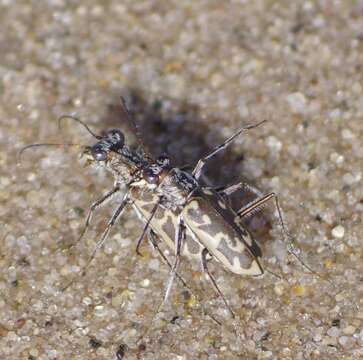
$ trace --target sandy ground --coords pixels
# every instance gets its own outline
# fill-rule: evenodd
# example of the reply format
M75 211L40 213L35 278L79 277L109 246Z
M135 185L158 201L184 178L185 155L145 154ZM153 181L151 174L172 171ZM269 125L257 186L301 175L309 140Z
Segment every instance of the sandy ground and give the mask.
M125 359L363 359L362 259L363 207L362 165L363 157L363 1L161 1L67 1L63 0L33 1L0 0L0 241L0 358L36 360L85 359L116 359L116 352L125 344ZM58 130L57 119L62 114L76 114L97 132L113 127L122 128L132 142L132 127L119 113L119 95L126 97L143 133L144 140L154 155L169 152L178 164L193 163L203 154L232 134L242 125L268 119L267 123L237 140L230 149L210 163L207 176L214 185L221 185L244 179L264 192L275 191L279 196L286 223L300 250L300 255L321 277L313 275L285 253L279 229L271 220L272 210L252 219L249 224L264 249L266 267L282 275L283 280L268 274L261 278L242 277L226 272L217 264L211 264L211 269L237 317L234 321L200 270L199 264L184 260L180 270L200 302L176 282L170 300L145 334L155 310L162 299L168 269L145 243L142 257L135 255L135 243L143 228L133 211L126 212L84 277L78 276L66 292L60 289L84 266L118 199L109 207L98 212L85 239L68 251L80 234L89 205L112 187L112 179L106 174L82 167L77 156L80 149L41 147L24 153L21 166L17 166L17 153L24 145L39 142L71 142L83 145L92 144L93 140L81 126L69 120Z

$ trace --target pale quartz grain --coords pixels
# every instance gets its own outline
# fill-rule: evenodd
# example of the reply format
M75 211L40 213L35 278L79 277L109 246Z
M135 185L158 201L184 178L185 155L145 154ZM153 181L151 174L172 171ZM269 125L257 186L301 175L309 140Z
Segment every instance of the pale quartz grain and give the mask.
M339 225L335 227L332 230L332 235L337 238L343 238L345 233L345 228L341 225Z
M299 114L299 113L303 113L306 111L307 105L307 101L305 95L299 92L295 92L297 93L292 93L287 96L286 99L292 111L293 112Z
M279 296L282 296L284 292L284 286L281 284L276 284L274 287L275 294Z
M351 325L348 326L343 329L343 333L346 335L353 335L356 331L356 327L355 327Z
M340 332L340 329L337 327L330 327L332 328L328 329L327 334L328 335L331 337L335 337L339 336Z

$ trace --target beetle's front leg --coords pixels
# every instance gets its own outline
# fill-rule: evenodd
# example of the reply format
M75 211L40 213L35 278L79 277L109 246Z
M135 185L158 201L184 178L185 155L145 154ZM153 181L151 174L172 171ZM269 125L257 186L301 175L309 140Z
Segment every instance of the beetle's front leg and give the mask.
M203 168L207 161L214 156L219 152L226 148L234 139L244 132L248 130L256 127L265 122L267 121L265 120L253 125L249 125L245 127L243 127L233 135L224 142L215 148L207 155L198 161L198 162L192 173L195 178L199 179L200 176Z
M102 246L106 240L110 231L112 227L116 222L122 214L125 208L129 203L129 193L127 192L124 196L121 203L115 211L108 223L106 228L103 233L100 239L97 243L91 255L84 266L82 270L82 276L84 276L88 267L95 256L97 252ZM74 280L73 278L67 285L62 288L62 291L66 290L69 286L73 284Z
M96 253L102 246L107 239L109 233L111 229L122 214L125 208L130 202L129 196L129 192L127 192L124 196L121 203L117 209L115 211L108 223L100 239L97 243L86 265L87 266L93 259Z
M92 216L95 210L103 206L108 203L117 192L120 191L120 186L116 185L112 190L107 193L101 198L93 203L92 204L89 210L84 227L79 237L76 242L76 243L71 246L72 247L82 239L88 229Z

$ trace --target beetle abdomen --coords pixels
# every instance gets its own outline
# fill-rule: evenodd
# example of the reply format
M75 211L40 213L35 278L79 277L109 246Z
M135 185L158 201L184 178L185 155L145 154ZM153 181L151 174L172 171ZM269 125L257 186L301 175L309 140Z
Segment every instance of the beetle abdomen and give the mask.
M224 202L222 207L215 202L210 200L206 195L198 196L194 195L188 202L183 209L183 218L186 226L203 245L207 248L209 252L229 270L234 273L244 275L260 275L264 273L258 259L261 253L260 249L254 241L248 231L234 223L234 213L232 209L228 209L228 218L224 214L228 207ZM223 201L217 198L218 201Z

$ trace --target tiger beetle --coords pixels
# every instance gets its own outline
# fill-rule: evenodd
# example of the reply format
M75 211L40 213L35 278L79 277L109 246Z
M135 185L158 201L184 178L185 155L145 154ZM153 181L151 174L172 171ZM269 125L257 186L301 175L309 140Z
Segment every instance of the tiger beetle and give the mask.
M189 289L188 285L177 272L181 257L200 260L204 271L208 276L217 292L234 318L235 315L207 267L208 261L215 259L228 271L240 275L260 276L264 273L261 263L262 251L240 220L261 209L270 199L274 199L283 233L287 236L276 194L270 193L264 196L247 184L241 183L221 188L212 188L203 185L200 179L204 165L211 158L224 149L239 135L264 123L265 121L244 127L200 160L191 173L171 166L169 158L164 155L154 160L144 151L139 131L122 98L123 110L135 127L139 145L136 150L125 144L125 136L120 130L112 129L102 136L94 133L87 125L77 118L70 116L62 116L59 121L69 118L81 124L97 141L94 145L84 147L82 154L90 165L101 167L112 173L114 180L114 187L101 198L93 203L89 210L84 227L77 242L83 238L89 226L94 211L107 203L117 194L126 189L121 202L114 212L84 268L83 274L100 247L104 244L112 227L121 216L127 205L131 205L144 224L143 231L137 242L136 251L140 255L139 247L146 234L151 244L171 269L165 292L164 299L158 310L168 298L175 276ZM228 196L244 187L256 194L256 199L237 211L230 206ZM176 256L172 264L158 246L163 240ZM20 156L27 148L39 146L57 146L64 145L71 146L75 144L58 144L45 143L28 145L20 151ZM292 251L290 252L301 262L300 258ZM73 283L71 281L64 289Z

